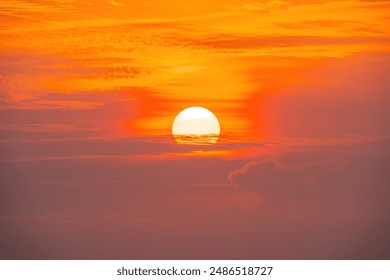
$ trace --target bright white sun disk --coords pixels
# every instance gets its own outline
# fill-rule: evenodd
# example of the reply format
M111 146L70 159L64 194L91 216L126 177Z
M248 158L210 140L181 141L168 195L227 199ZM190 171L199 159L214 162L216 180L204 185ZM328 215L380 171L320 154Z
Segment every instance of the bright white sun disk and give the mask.
M217 140L220 133L220 126L218 120L214 114L210 111L204 108L200 107L190 107L180 112L176 117L173 123L172 129L172 133L175 139L178 144L215 144Z

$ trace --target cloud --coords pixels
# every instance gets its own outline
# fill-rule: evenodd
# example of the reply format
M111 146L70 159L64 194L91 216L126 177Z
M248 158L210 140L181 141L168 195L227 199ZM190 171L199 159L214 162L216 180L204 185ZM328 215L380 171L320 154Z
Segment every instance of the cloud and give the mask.
M1 132L6 131L12 131L33 132L56 132L58 133L78 131L86 131L93 130L95 129L87 128L82 128L70 125L52 124L27 124L23 125L19 124L11 124L7 125L0 125L0 130Z
M2 42L0 142L0 214L0 255L9 258L124 258L272 259L288 258L389 258L389 179L388 112L388 64L386 27L389 21L386 3L365 3L361 1L334 1L315 3L291 1L299 5L289 5L282 1L251 1L228 10L225 1L208 1L191 5L184 1L166 1L164 6L146 1L133 1L130 10L116 5L119 1L62 1L41 5L22 1L5 1L1 33L8 39ZM224 134L217 146L201 148L177 146L169 133L175 113L194 104L209 108L218 115ZM153 219L156 223L133 223L143 219ZM383 54L362 56L354 55L361 52Z
M287 165L275 159L265 159L258 161L251 161L239 169L229 173L228 178L234 185L242 187L250 191L256 192L264 197L264 202L266 207L270 207L290 204L298 201L307 200L307 195L312 196L313 191L308 184L307 179L310 176L315 172L318 167L319 163L315 162L305 164Z
M238 5L231 5L228 7L232 10L239 11L239 10L246 11L263 11L263 12L275 10L280 9L287 8L290 4L289 2L285 1L273 0L275 1L257 2L251 2L245 3Z
M127 5L125 4L120 1L111 0L107 0L107 3L114 6L124 7Z
M387 250L383 251L383 244L387 244L390 229L388 225L389 197L387 166L389 166L388 144L371 142L326 146L298 146L296 150L254 160L248 163L238 159L186 157L166 159L162 161L138 162L123 158L66 159L54 161L0 162L1 178L1 233L2 257L13 258L136 258L241 258L288 258L321 258L332 259L381 258L388 257ZM119 155L125 150L139 152L150 150L154 152L167 148L162 138L154 140L146 137L135 142L128 139L90 142L61 145L44 143L40 146L15 146L11 149L24 155L29 151L52 153L66 148L71 150L110 151ZM237 186L230 185L225 181L230 169L230 178ZM29 235L29 239L21 239L20 230ZM73 245L82 242L81 247Z
M263 202L258 213L258 218L262 224L262 230L267 231L270 240L278 240L287 246L297 245L299 253L287 253L286 258L325 258L366 258L370 256L374 258L383 258L387 254L383 249L383 244L388 244L388 235L390 231L390 225L388 221L388 214L390 210L390 176L387 168L390 164L389 143L373 143L311 147L302 147L297 150L271 157L251 161L239 168L229 173L228 178L230 182L239 187L262 196ZM273 249L281 250L276 254L282 254L283 249L274 245Z
M300 203L304 207L312 207L313 203L329 203L329 195L339 195L348 203L349 199L353 199L367 191L390 190L388 184L390 177L385 167L390 164L388 144L379 142L369 143L351 144L344 146L321 146L313 148L305 148L300 152L293 152L288 155L283 155L277 158L266 158L246 163L240 168L229 173L228 180L235 185L260 194L264 197L266 207L272 207ZM358 149L369 151L374 147L383 153L374 151L363 153ZM295 162L289 162L292 158Z

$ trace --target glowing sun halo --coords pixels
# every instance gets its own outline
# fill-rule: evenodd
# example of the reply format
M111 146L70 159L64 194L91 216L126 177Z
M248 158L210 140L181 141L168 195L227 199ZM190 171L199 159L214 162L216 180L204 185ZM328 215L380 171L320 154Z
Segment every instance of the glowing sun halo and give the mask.
M210 111L204 108L200 107L190 107L180 112L176 117L173 123L172 128L172 133L175 139L176 143L181 144L203 145L214 144L216 143L220 134L220 126L218 120L214 114Z

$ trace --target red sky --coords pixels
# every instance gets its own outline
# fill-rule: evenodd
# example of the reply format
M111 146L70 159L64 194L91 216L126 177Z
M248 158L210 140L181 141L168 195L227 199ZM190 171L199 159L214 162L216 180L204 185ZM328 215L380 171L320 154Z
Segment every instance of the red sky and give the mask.
M390 245L389 131L390 106L390 32L389 1L248 1L228 0L206 1L144 1L2 0L0 8L0 258L9 259L389 259ZM203 106L214 112L221 123L220 141L214 146L180 146L171 137L171 123L180 111L190 106Z

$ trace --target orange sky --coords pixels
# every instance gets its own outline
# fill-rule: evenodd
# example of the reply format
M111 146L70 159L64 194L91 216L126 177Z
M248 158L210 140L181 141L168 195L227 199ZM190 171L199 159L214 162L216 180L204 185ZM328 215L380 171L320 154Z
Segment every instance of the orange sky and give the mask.
M0 177L4 178L0 190L0 227L0 240L10 240L1 251L17 258L128 258L140 256L144 258L230 258L353 258L382 256L377 248L390 237L388 179L390 99L390 1L317 1L167 0L163 1L87 0L0 0ZM173 120L180 111L190 106L202 106L214 112L221 124L221 136L217 145L206 147L176 145L170 134ZM30 233L32 242L23 247L14 229ZM272 240L263 250L253 247L263 238ZM216 248L208 251L200 245L216 239ZM358 238L373 240L379 240L368 249ZM119 245L134 242L134 255ZM351 250L345 253L337 251L341 243ZM171 256L160 255L164 248L172 249ZM35 245L44 242L47 249L43 253ZM106 244L106 250L94 251L97 244ZM68 244L78 244L84 240L78 251ZM286 242L280 232L291 233ZM295 241L302 250L295 255ZM89 239L91 229L99 234ZM244 243L230 250L229 245ZM192 249L185 254L182 248Z
M2 43L0 48L3 64L1 87L4 92L2 108L91 109L105 106L115 98L136 104L138 114L121 119L107 115L107 123L102 125L102 130L121 129L126 135L159 135L169 133L174 115L185 107L196 105L207 107L216 113L220 120L223 131L244 134L251 139L270 131L262 131L271 117L264 114L262 105L270 96L287 94L291 87L304 83L316 83L318 87L327 82L319 80L314 73L331 59L349 58L367 53L378 54L389 52L390 22L387 11L389 1L260 1L256 2L234 1L169 1L2 1L1 7ZM91 92L102 92L102 97L92 97ZM49 97L47 92L55 92L57 97ZM112 92L116 92L121 96L112 97Z

